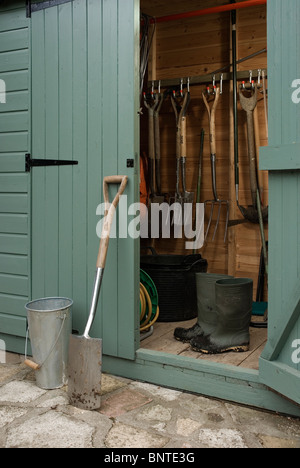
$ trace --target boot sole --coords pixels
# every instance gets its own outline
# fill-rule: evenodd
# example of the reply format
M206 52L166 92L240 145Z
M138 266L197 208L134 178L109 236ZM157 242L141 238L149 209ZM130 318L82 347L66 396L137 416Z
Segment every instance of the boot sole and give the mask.
M179 337L174 337L176 340L182 343L186 344L190 343L190 342L192 338L188 340L186 338L186 340L178 338Z
M213 351L209 351L204 349L200 349L193 347L192 348L193 351L208 355L223 354L229 352L231 352L240 353L249 351L250 348L249 345L241 345L239 346L234 346L222 349L220 349Z

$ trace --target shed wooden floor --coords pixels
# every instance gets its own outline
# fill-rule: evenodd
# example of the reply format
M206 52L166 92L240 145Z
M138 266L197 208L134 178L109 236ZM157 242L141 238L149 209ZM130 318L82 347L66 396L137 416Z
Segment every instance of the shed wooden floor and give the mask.
M152 335L141 342L141 348L146 349L198 359L204 359L208 361L243 367L244 368L259 370L259 358L267 342L267 329L250 328L250 351L243 353L227 353L219 355L211 355L209 356L194 352L191 348L189 344L185 344L175 340L173 334L176 327L189 328L195 324L195 319L187 322L173 323L156 323L154 326L154 331Z

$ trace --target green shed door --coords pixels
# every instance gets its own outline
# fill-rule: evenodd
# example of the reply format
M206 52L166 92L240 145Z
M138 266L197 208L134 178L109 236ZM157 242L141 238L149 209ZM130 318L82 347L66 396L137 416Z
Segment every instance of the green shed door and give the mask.
M261 158L261 168L269 171L270 206L269 235L270 262L269 269L269 331L268 342L260 361L260 377L263 383L277 392L300 404L300 237L300 102L300 71L299 54L300 32L300 0L291 0L287 3L280 0L268 0L268 74L269 118L269 147L262 149Z
M127 168L127 159L133 159L138 165L138 64L139 10L137 0L73 0L49 7L49 1L34 7L31 14L32 74L32 159L68 160L78 161L78 166L36 167L31 168L32 232L32 299L59 296L73 298L73 328L82 334L88 316L93 287L99 243L96 228L102 217L97 212L98 205L103 202L102 185L104 175L129 175L129 183L125 193L129 204L133 203L138 195L138 169ZM91 336L103 338L104 354L130 359L135 359L138 326L136 314L138 307L138 240L120 237L111 240L98 310ZM116 193L116 188L111 187L111 197Z

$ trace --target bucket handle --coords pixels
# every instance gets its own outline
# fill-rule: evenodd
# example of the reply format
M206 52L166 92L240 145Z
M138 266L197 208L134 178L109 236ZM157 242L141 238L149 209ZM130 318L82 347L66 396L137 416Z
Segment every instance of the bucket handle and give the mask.
M201 263L203 263L203 259L201 258L199 258L199 259L194 262L194 263L190 265L185 265L188 266L187 270L190 271L197 265ZM184 261L183 264L185 263Z
M57 338L55 342L50 351L45 359L42 364L38 364L31 360L27 358L28 339L29 331L29 326L27 325L26 337L25 346L25 359L24 364L28 367L36 371L41 369L42 367L46 362L52 353L61 335L65 322L68 313L64 313L63 321Z

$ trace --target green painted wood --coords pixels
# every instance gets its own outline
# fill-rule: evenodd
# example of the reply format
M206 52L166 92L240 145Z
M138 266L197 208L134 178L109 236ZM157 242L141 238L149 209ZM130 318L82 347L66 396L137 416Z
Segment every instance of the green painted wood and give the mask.
M1 193L28 193L28 175L24 173L25 174L1 174L0 177L0 189Z
M10 234L0 234L0 252L3 253L10 253L14 254L27 255L28 253L28 238L26 235ZM15 292L18 293L18 291Z
M22 337L24 338L26 335L26 318L23 317L11 316L8 318L6 314L0 314L0 327L1 333L8 335L12 335Z
M279 362L277 362L275 366L274 363L264 359L261 359L260 366L260 372L263 373L265 382L276 382L276 391L282 394L287 398L295 402L299 405L300 404L299 385L299 371L296 370L289 365Z
M44 88L45 96L45 157L48 158L58 159L59 153L58 128L58 103L59 99L58 76L58 50L59 46L58 29L58 15L55 7L44 11L44 28L45 46L44 50L45 72L45 84ZM44 171L45 177L45 212L44 216L45 222L45 231L44 238L37 242L43 242L46 248L49 252L46 258L45 269L45 297L50 297L58 290L59 266L58 250L59 246L58 239L59 194L58 190L59 168L53 168L49 171L47 167ZM32 123L33 129L36 122L34 119ZM34 173L38 178L38 170ZM51 259L49 254L51 251ZM34 95L34 88L32 92Z
M24 69L26 70L19 70L11 72L6 72L0 73L0 79L4 80L6 84L6 89L7 93L10 93L18 91L28 91L29 87L29 73L28 69ZM28 106L25 108L28 109ZM28 103L28 99L26 102Z
M13 1L1 3L0 14L0 79L4 80L6 89L6 103L0 103L0 292L0 329L8 351L24 352L24 341L26 326L26 312L24 306L28 301L30 284L29 275L29 267L30 243L28 218L30 206L29 193L29 175L25 173L25 153L29 151L29 113L29 57L28 46L29 40L28 21L25 10L25 2Z
M86 57L87 43L87 16L85 4L80 6L80 2L73 3L73 13L72 30L78 31L74 36L71 45L73 49L73 66L74 70L81 70L81 73L74 73L73 78L73 113L73 130L72 139L74 158L81 163L74 169L73 178L73 205L72 209L73 217L73 225L76 229L73 228L73 261L72 284L73 285L74 315L73 328L81 332L84 328L87 319L89 303L91 296L91 291L88 286L88 278L92 277L94 266L93 262L88 269L87 263L88 251L88 237L87 214L88 204L87 199L88 181L87 172L88 168L87 151L88 142L87 115L87 100L88 96L87 79L87 61Z
M4 341L6 346L6 351L12 350L16 353L23 355L25 354L25 340L23 336L21 337L13 335L9 335L0 333L0 340ZM32 356L31 352L30 341L28 344L28 356Z
M35 57L31 59L32 94L31 112L32 126L31 144L33 158L36 154L41 159L46 158L45 149L45 95L44 91L45 71L43 56L44 52L44 16L42 16L41 21L31 21L31 55ZM48 214L44 212L45 190L45 168L39 168L31 172L31 218L32 244L34 247L31 253L31 284L32 282L31 294L31 298L46 297L45 290L45 271L47 247L45 243L45 217Z
M276 147L261 147L261 157L260 170L266 170L274 171L278 170L281 171L285 170L289 171L294 170L300 170L300 143L295 143L288 145L284 145Z
M12 255L0 254L0 273L4 273L14 275L20 275L27 276L28 272L28 256Z
M14 214L0 214L0 219L1 233L27 234L28 232L28 216L26 215Z
M28 30L27 26L23 29L16 30L4 32L1 34L0 53L5 52L23 49L27 49L29 44L29 39Z
M128 207L135 203L140 201L139 185L140 181L139 174L139 121L138 112L140 107L139 98L139 61L138 57L139 31L139 1L135 0L128 2L119 1L119 15L118 19L119 43L119 71L118 75L119 103L118 123L119 133L119 173L129 175L129 186L126 193L128 198ZM118 355L123 356L132 355L132 350L139 349L139 330L140 308L139 300L140 280L140 238L134 239L129 238L119 240L118 277L119 290L118 299L119 316L118 321ZM134 174L126 168L126 158L134 159L135 163ZM132 118L123 118L129 114Z
M294 343L300 336L300 291L299 287L300 265L300 250L299 237L300 215L299 207L300 197L299 147L300 139L299 130L300 106L293 101L294 81L300 77L300 66L295 57L300 36L300 7L297 1L290 1L288 9L282 1L270 0L268 4L268 44L269 110L269 141L270 147L262 152L262 167L269 168L269 194L270 206L269 229L269 313L268 342L260 361L260 381L299 404L300 364L293 359Z
M17 291L20 295L26 296L28 293L28 277L22 276L2 274L0 274L0 292L3 294L13 294Z
M29 58L28 53L28 49L23 49L25 50L20 50L8 52L1 53L0 56L0 72L4 72L25 69L29 68L28 67Z
M28 195L26 194L4 194L0 193L0 212L3 213L14 213L27 214L28 212Z
M0 32L4 32L18 29L22 29L28 27L28 21L24 13L25 9L23 8L18 9L18 5L14 2L11 2L12 7L14 3L13 11L5 11L4 7L2 12L1 10L0 23ZM24 1L22 5L24 7Z
M2 133L17 131L24 131L28 130L29 118L28 111L23 111L25 112L13 112L9 114L10 113L0 113L0 132Z
M0 311L2 315L7 314L9 314L17 316L26 317L26 311L24 307L26 303L27 301L28 303L28 298L29 297L25 296L24 297L20 296L5 294L0 293Z
M118 89L118 35L114 33L118 27L118 0L113 0L109 9L105 8L102 25L103 29L102 35L103 39L103 83L102 87L103 103L105 111L102 122L103 154L107 155L102 164L102 170L104 175L115 174L119 173L118 164L118 115L119 111L118 102L118 93L114 91ZM118 284L117 273L118 253L118 242L113 238L110 243L109 257L110 261L106 269L104 278L101 309L102 329L107 329L107 344L105 348L105 354L118 356L118 340L113 338L118 331L119 327L118 318L118 296L116 293L116 287ZM116 187L110 190L111 198L116 192ZM103 200L102 193L99 202ZM101 192L100 186L97 192ZM104 308L106 303L106 311Z
M73 91L69 84L72 80L73 65L72 48L72 5L65 5L65 8L61 8L59 17L58 32L60 40L58 61L59 65L58 69L59 73L59 85L60 95L58 112L59 118L59 125L58 129L60 141L60 155L66 155L66 159L72 159L72 154L73 144L72 137ZM59 193L65 194L59 198L59 216L58 225L59 229L58 238L59 260L60 265L59 270L58 285L59 295L65 294L72 295L72 283L73 254L71 249L65 249L65 239L69 239L69 241L73 246L73 213L71 208L73 203L73 171L70 171L68 167L62 167L59 174L58 187Z
M27 111L29 107L29 95L28 90L24 90L26 91L20 91L9 93L7 93L6 98L6 104L0 106L0 113L5 112L5 113L15 111Z
M4 134L4 133L0 134L0 145L3 152L16 151L21 151L25 153L28 147L28 133L26 132L16 132L14 133L8 133Z
M25 157L24 153L19 153L21 154L16 153L2 154L0 152L0 173L6 172L5 173L23 172L25 168Z
M138 115L138 109L134 82L136 70L132 69L129 83L125 84L121 76L128 76L128 66L136 55L135 45L137 17L135 10L137 3L132 0L124 2L119 0L105 1L90 0L86 2L76 1L34 13L32 19L32 157L74 159L80 162L76 167L63 167L52 170L41 168L32 169L32 296L67 295L74 299L74 328L81 333L87 320L92 292L99 244L96 228L99 220L96 209L103 199L102 191L103 177L107 175L129 175L132 181L126 193L131 201L135 201L137 176L127 168L126 160L138 154L138 138L136 134ZM138 312L138 281L133 282L127 271L134 272L138 269L136 250L138 242L131 239L119 240L112 238L98 312L91 335L103 338L104 353L134 359L136 347L136 319ZM116 187L111 187L111 196L116 192ZM121 26L123 20L127 26Z
M299 407L269 390L266 386L261 384L258 372L243 369L219 364L211 364L189 358L185 358L147 350L138 350L136 361L125 360L104 356L103 367L104 372L158 385L183 391L193 392L202 395L247 405L288 415L299 417L300 413Z

